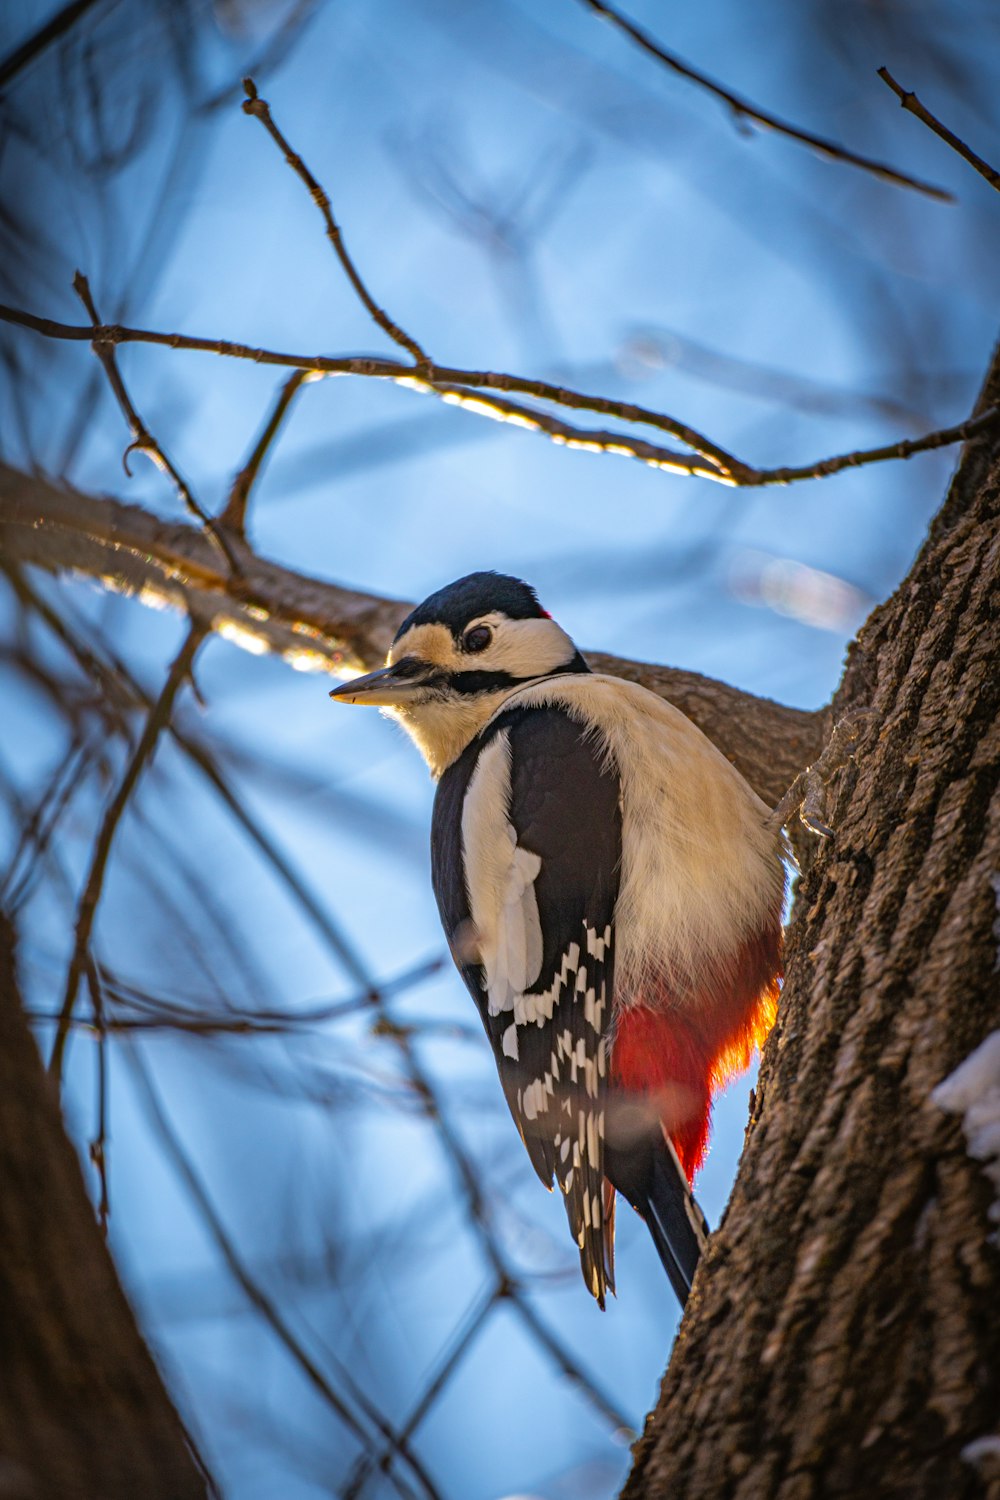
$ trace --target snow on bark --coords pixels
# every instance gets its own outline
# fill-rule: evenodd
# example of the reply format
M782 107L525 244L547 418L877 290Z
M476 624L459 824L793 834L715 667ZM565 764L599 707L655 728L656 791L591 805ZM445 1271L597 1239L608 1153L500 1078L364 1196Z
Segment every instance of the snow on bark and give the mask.
M932 1102L945 1112L961 1116L969 1156L983 1164L984 1172L998 1194L989 1210L989 1218L1000 1224L1000 1029L992 1032L932 1093ZM1000 1246L1000 1239L995 1233L991 1240Z

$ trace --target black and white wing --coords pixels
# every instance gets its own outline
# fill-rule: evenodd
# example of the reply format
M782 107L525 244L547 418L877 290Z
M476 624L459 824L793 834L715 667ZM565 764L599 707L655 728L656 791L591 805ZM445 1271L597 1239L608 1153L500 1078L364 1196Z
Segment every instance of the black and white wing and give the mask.
M514 708L500 715L442 776L436 797L432 838L433 878L440 913L455 959L480 1010L509 1105L539 1177L550 1188L554 1177L562 1190L587 1285L603 1306L605 1287L613 1287L613 1193L604 1193L604 1118L613 987L613 931L621 858L620 779L601 739L557 707Z

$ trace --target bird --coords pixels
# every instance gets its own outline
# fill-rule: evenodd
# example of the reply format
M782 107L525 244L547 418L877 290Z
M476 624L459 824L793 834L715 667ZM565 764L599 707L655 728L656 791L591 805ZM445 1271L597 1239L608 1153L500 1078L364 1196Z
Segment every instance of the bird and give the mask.
M684 1307L709 1232L691 1187L707 1151L713 1095L748 1065L775 1021L780 986L785 872L781 839L766 806L715 745L677 707L635 682L592 671L578 648L522 579L480 570L433 592L402 621L383 668L345 682L329 694L337 702L377 706L410 734L437 783L431 826L431 879L449 949L481 1016L511 1114L539 1178L563 1197L585 1284L602 1309L615 1286L614 1247L616 1193L644 1218L673 1290Z

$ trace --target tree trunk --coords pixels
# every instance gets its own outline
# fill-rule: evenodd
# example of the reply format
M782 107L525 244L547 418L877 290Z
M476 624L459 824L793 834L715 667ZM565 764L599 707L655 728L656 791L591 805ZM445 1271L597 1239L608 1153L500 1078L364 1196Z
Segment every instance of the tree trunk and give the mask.
M11 1500L204 1500L208 1488L135 1324L94 1217L74 1151L62 1129L57 1101L25 1022L17 992L12 930L0 917L0 1248L0 1494Z
M786 979L777 1025L767 1045L741 1166L729 1207L699 1273L656 1407L638 1444L622 1500L811 1500L821 1496L945 1500L1000 1495L1000 1258L988 1214L991 1192L980 1165L967 1154L960 1122L931 1103L931 1092L1000 1022L995 881L1000 862L998 606L1000 602L1000 433L966 452L946 501L908 578L859 633L831 717L869 707L855 759L834 772L827 795L833 840L812 840L788 933ZM996 359L981 406L1000 400L1000 358Z

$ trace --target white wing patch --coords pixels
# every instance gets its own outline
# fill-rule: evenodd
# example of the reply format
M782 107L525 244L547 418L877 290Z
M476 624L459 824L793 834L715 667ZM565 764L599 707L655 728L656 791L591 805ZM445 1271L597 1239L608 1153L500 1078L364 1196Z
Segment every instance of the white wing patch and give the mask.
M513 1011L512 1024L503 1031L502 1052L515 1061L518 1057L517 1026L534 1013L538 1001L543 998L524 994L542 972L543 940L534 883L542 866L538 855L517 845L516 832L507 815L510 799L510 745L508 732L502 730L481 753L463 802L462 823L463 859L472 919L477 935L480 960L487 978L487 1011L492 1017Z

